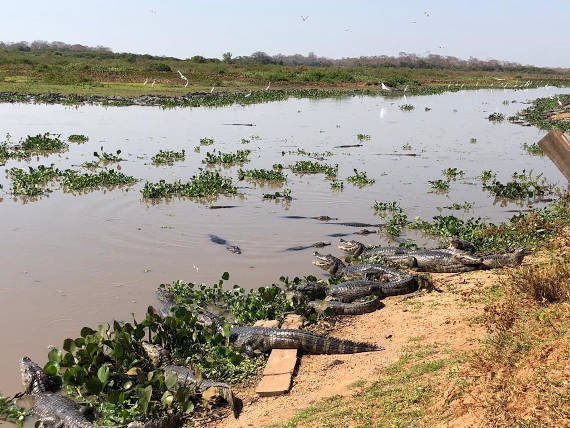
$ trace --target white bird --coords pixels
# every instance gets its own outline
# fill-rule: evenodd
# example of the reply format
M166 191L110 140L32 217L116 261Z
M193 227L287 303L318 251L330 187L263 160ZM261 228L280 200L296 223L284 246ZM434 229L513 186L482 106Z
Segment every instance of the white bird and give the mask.
M303 21L303 22L308 21L306 20L310 17L308 16L304 16L306 17L302 16L301 17Z
M187 87L189 82L189 80L178 70L177 69L178 75L179 73L180 78L186 81L185 87Z
M213 93L215 86L216 85L212 86L212 87L210 91L210 93Z
M557 102L559 106L562 106L563 105L561 101L560 101L558 97L557 98Z
M156 82L156 80L153 80L152 84L151 85L152 88L155 84Z
M495 80L500 81L504 81L505 79L504 78L500 78L494 77Z
M143 84L143 86L147 84L148 83L148 79L146 79Z
M408 88L408 85L405 86L403 91L406 92Z
M479 86L479 82L477 80L476 85L477 86Z
M251 92L250 92L244 96L246 98L251 96Z
M451 84L448 84L447 88L449 89Z
M404 95L403 97L405 102L407 102L407 98L405 94Z
M270 89L271 83L270 81L265 89L265 91L268 91Z
M464 87L464 84L463 84L459 87L462 88Z
M382 90L391 91L391 88L390 88L383 83L385 82L381 82L381 86Z

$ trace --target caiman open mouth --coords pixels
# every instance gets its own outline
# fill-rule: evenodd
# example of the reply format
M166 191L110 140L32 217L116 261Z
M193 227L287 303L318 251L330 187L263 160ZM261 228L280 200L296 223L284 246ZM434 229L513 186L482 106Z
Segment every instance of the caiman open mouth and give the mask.
M312 263L317 266L320 267L329 267L333 265L334 263L329 257L328 255L322 255L315 251L313 255L315 258Z

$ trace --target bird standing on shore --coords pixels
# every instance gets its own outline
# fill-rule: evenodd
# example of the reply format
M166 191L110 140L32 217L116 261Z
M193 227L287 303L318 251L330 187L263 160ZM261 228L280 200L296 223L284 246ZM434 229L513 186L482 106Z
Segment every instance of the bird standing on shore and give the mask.
M270 89L271 83L270 81L265 89L265 91L268 91Z
M215 86L216 85L212 86L212 87L210 91L210 93L213 93Z
M189 80L179 71L181 70L177 70L178 73L181 79L185 80L186 83L184 87L187 87L189 82Z
M381 86L382 90L391 91L391 88L390 88L383 83L385 82L381 82Z

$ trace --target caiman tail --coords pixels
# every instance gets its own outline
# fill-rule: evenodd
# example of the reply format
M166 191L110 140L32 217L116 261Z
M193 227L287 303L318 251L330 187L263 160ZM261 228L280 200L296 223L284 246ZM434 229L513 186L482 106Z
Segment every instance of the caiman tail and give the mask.
M207 394L210 390L213 396L221 397L229 404L233 414L234 418L238 418L240 413L241 407L241 403L239 399L233 395L232 389L225 384L217 382L208 382L206 385L200 385L201 389L205 386L208 388L203 392ZM208 387L208 383L212 384Z
M272 348L296 348L308 353L317 354L350 354L364 352L380 351L385 349L383 347L370 344L338 339L305 331L288 329L275 330L272 339Z

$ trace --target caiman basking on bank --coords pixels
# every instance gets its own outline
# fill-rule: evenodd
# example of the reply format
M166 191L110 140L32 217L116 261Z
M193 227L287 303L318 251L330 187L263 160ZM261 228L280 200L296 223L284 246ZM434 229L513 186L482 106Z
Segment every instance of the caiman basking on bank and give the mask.
M27 357L23 357L20 362L20 367L23 385L25 389L25 392L29 394L32 400L32 411L45 426L61 428L112 428L104 426L95 425L86 419L78 404L70 398L57 393L53 391L53 386L49 377L40 366L33 362Z
M371 300L348 303L334 300L315 300L308 302L308 306L310 307L318 313L323 313L328 310L334 315L358 315L373 312L383 305L379 297L374 296Z
M195 387L198 392L202 393L211 388L216 393L215 395L223 398L230 406L235 417L239 417L239 402L234 396L230 386L226 383L216 382L203 378L198 382L193 371L186 367L173 364L170 353L165 349L158 345L152 344L148 342L142 342L143 348L155 368L161 368L166 376L171 373L176 374L178 387Z
M377 280L382 281L385 277L397 272L393 269L379 264L365 264L348 266L339 259L329 254L324 256L316 251L313 253L314 259L313 264L324 270L326 270L332 275L349 279ZM388 276L388 281L390 280Z
M254 357L256 353L262 353L271 351L273 349L298 349L306 353L317 354L350 354L354 353L378 351L384 350L383 347L365 343L361 343L338 339L306 331L293 329L281 329L261 327L238 327L230 329L229 343L232 348L243 353L248 356Z

